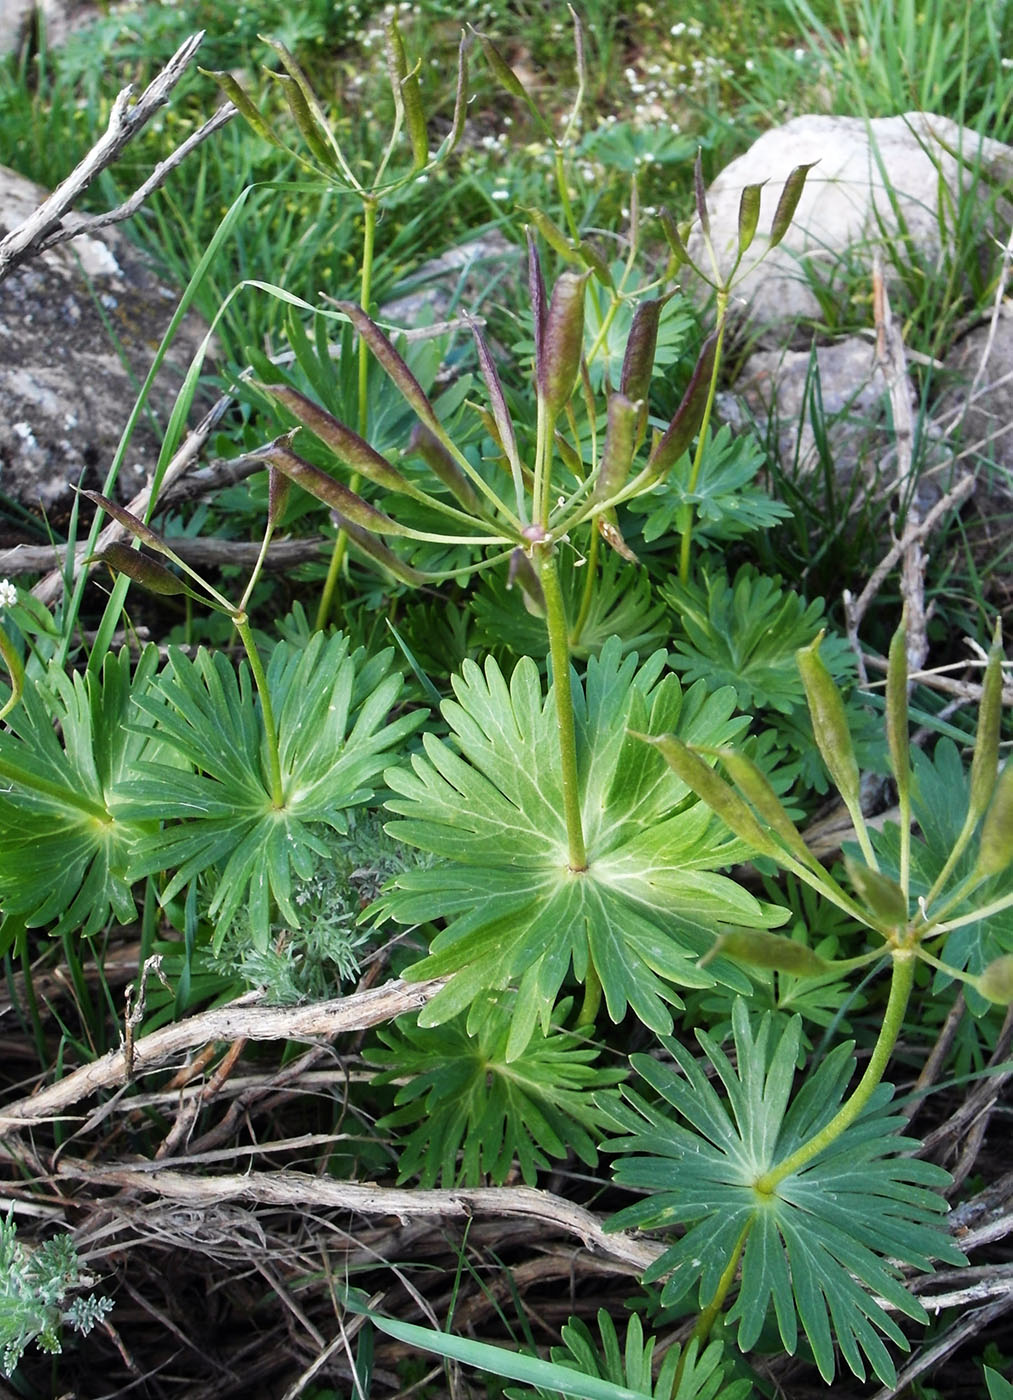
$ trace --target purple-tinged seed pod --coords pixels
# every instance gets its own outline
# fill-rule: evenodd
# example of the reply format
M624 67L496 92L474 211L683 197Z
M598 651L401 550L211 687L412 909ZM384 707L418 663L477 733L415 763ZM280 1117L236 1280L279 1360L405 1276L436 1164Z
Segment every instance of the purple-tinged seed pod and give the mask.
M535 364L538 390L544 401L550 422L561 412L571 396L580 368L583 343L585 288L590 273L577 274L566 271L560 275L554 287L546 318L541 364Z
M631 468L636 445L636 427L639 416L640 404L631 402L622 392L611 394L608 402L605 440L592 499L596 501L604 501L616 495L627 481Z

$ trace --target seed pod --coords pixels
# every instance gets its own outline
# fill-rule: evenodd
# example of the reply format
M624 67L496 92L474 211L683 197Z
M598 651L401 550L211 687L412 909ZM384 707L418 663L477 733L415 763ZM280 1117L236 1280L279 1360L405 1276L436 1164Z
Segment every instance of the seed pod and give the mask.
M288 149L259 111L253 101L233 75L229 72L197 68L201 74L211 78L222 90L257 134L274 146L281 149Z
M282 474L273 466L269 466L269 491L268 520L269 526L273 529L277 527L284 513L290 495L291 485L291 480Z
M702 152L699 148L694 164L694 187L696 208L701 227L705 237L709 237L710 231L710 223L706 199L705 186L702 169Z
M878 921L891 927L901 927L906 925L909 917L908 903L900 886L891 878L846 855L844 859L849 879L860 900Z
M989 1001L1002 1005L1013 1004L1013 955L1007 954L997 958L987 965L974 984L979 992Z
M824 634L822 630L810 645L796 652L796 660L805 691L817 745L832 779L849 808L859 805L860 776L840 691L819 655L819 646Z
M631 400L641 400L646 407L655 358L661 311L674 293L670 292L661 297L644 301L636 309L627 340L620 377L620 391Z
M700 428L705 410L714 366L718 334L715 330L704 342L691 378L679 406L666 431L655 444L650 454L648 466L652 481L660 480L688 449Z
M702 967L714 958L723 955L757 968L779 971L803 978L820 976L831 970L832 965L807 946L793 939L763 930L737 929L720 934L712 949L699 960Z
M539 367L544 362L544 340L547 311L546 289L536 242L532 231L528 227L526 234L528 253L528 272L529 292L532 308L535 352L534 357L537 378Z
M576 251L580 259L590 270L597 281L607 289L612 290L614 285L611 271L605 259L597 248L588 239L581 239L576 246Z
M667 208L662 208L659 212L659 216L665 236L677 265L693 265L686 246L686 236Z
M906 807L910 785L909 735L908 722L908 683L906 619L902 618L901 624L896 630L890 643L886 689L886 729L891 766L897 786L899 799Z
M470 482L443 443L423 424L417 422L414 426L409 441L408 451L421 457L436 477L448 487L465 509L473 512L479 509L479 500Z
M545 135L551 135L550 129L536 104L527 89L493 43L483 34L472 29L480 43L485 57L491 71L505 90L525 104Z
M280 86L292 116L313 157L325 169L334 173L339 167L318 112L314 111L307 99L303 88L295 78L285 73L280 73L267 69L268 76Z
M988 877L1004 871L1013 861L1013 763L1008 763L998 778L988 811L985 817L980 839L979 851L974 873L978 877Z
M178 557L160 535L133 513L98 492L81 489L79 493L101 509L143 544L155 551L178 562Z
M608 397L607 422L604 446L592 498L593 502L608 500L619 492L628 479L636 445L635 434L640 405L632 403L623 393L617 392Z
M546 602L540 577L527 552L522 548L518 547L511 552L508 573L507 588L512 589L515 584L519 586L524 597L525 605L529 613L544 618L546 614Z
M337 301L333 305L350 320L377 360L421 420L439 437L443 437L443 430L431 402L404 360L385 333L355 302Z
M985 672L979 709L976 738L970 773L969 819L977 820L986 811L997 781L1002 701L1002 663L1004 656L1002 644L1001 623L997 621L994 638Z
M502 385L495 362L477 322L471 321L471 329L476 345L480 370L487 388L496 427L496 439L507 457L513 470L519 460L514 429Z
M741 192L738 215L738 249L740 256L746 252L753 241L757 228L761 204L762 182L745 186Z
M749 757L731 749L718 749L717 754L731 779L755 809L761 819L780 839L791 855L808 868L821 868L806 844L765 775Z
M524 206L523 211L529 218L537 231L548 245L570 264L579 265L581 260L571 240L551 218L539 209Z
M791 224L804 188L808 173L818 161L796 166L789 175L782 190L772 223L768 247L772 249L780 243Z
M403 118L413 154L413 169L420 169L428 161L428 137L418 78L420 63L409 71L404 45L396 19L392 17L386 28L385 43L389 78L396 106Z
M9 675L11 684L11 694L0 710L0 722L16 707L20 701L24 690L24 666L20 656L6 630L0 625L0 655Z
M343 465L384 489L403 494L415 494L411 483L360 436L300 392L286 385L270 385L256 383L255 387L285 408L304 427L328 447Z
M201 599L199 595L161 563L144 555L122 542L114 542L85 562L103 561L117 572L121 573L150 592L163 596L185 595L194 598Z
M285 439L280 439L258 451L257 455L316 498L362 529L379 534L400 535L407 533L400 524L384 512L377 509L347 487L299 456L290 449Z
M740 796L696 753L675 735L656 737L640 734L633 734L658 749L668 764L687 787L693 792L723 820L733 833L761 855L777 856L780 850L761 827L750 809Z
M583 345L585 289L589 274L575 274L564 270L555 284L546 317L541 364L535 364L538 390L544 401L549 419L554 420L570 398L579 372Z
M395 577L408 584L417 587L426 582L426 575L408 565L374 535L358 526L353 522L343 517L339 511L333 510L331 514L335 524L345 531L351 542L368 557L378 563Z

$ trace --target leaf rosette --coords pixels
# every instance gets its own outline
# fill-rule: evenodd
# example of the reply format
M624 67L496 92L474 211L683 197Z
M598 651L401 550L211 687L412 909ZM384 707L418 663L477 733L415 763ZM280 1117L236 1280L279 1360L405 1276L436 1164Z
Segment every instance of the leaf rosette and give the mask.
M624 1086L625 1103L613 1116L628 1135L606 1145L624 1156L614 1171L617 1182L650 1193L612 1218L608 1228L686 1226L684 1233L647 1271L645 1282L665 1278L661 1301L676 1304L698 1283L702 1307L719 1293L725 1272L741 1250L741 1286L728 1320L738 1323L738 1347L746 1352L756 1345L772 1305L785 1350L796 1351L800 1321L822 1375L829 1385L835 1373L834 1336L850 1369L864 1380L863 1352L884 1384L895 1385L896 1371L882 1337L907 1350L907 1339L877 1299L916 1320L928 1321L923 1305L900 1282L898 1262L929 1272L933 1257L955 1264L966 1262L938 1221L948 1206L936 1190L951 1181L944 1169L905 1154L919 1144L897 1134L906 1121L888 1110L893 1088L880 1084L862 1115L818 1155L765 1192L759 1184L828 1124L838 1111L854 1068L851 1042L829 1052L790 1102L801 1040L801 1018L795 1016L778 1036L768 1013L753 1027L742 999L733 1008L734 1060L702 1030L696 1035L728 1097L726 1101L688 1050L673 1040L664 1042L673 1064L638 1054L630 1062L658 1097L651 1102Z
M438 1025L467 1007L479 991L518 984L518 997L507 1057L521 1053L539 1019L546 1032L553 1003L570 967L578 981L597 975L614 1022L630 1007L645 1024L664 1034L673 1024L666 1004L682 1005L673 986L708 987L716 978L742 990L749 985L734 964L718 958L704 971L696 963L724 924L766 927L782 922L786 912L761 902L717 870L747 856L747 846L724 830L656 751L629 731L658 735L676 732L689 743L718 746L739 736L749 720L735 714L731 687L710 693L702 682L684 692L676 676L662 675L667 655L659 650L640 666L615 638L589 661L584 679L573 678L578 781L588 864L582 871L569 868L554 693L544 694L537 666L529 657L520 659L508 684L495 661L466 662L442 711L454 737L452 744L427 733L411 767L388 769L384 778L396 795L386 806L403 817L386 828L395 839L442 857L433 867L400 875L372 912L408 925L444 918L428 957L408 971L411 978L452 977L421 1014L420 1024Z

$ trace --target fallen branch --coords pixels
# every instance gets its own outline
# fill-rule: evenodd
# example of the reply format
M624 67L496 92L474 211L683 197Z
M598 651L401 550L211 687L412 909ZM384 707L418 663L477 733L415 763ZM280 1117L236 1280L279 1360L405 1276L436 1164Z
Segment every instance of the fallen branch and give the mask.
M312 1210L327 1208L368 1216L395 1216L404 1222L418 1217L468 1219L479 1216L519 1217L579 1238L590 1253L610 1257L643 1271L660 1257L666 1246L619 1232L607 1235L599 1218L585 1208L533 1187L517 1187L434 1190L389 1188L371 1184L349 1183L314 1174L281 1170L213 1176L162 1169L157 1161L105 1167L75 1159L63 1159L57 1170L58 1176L143 1192L181 1204L205 1209L233 1202Z
M251 1005L249 996L165 1027L77 1069L58 1082L8 1106L0 1114L0 1138L27 1125L37 1125L65 1115L67 1109L103 1089L125 1086L132 1078L160 1067L173 1057L215 1040L231 1042L241 1038L256 1041L300 1041L366 1029L423 1007L445 984L445 978L410 984L398 980L342 998L305 1005L280 1007Z
M204 37L203 31L188 38L135 102L131 102L134 90L130 84L115 98L105 134L35 212L0 240L0 281L21 264L56 245L130 217L196 146L227 123L238 111L230 102L225 104L156 168L136 192L120 205L104 214L89 216L71 213L72 206L98 175L114 164L130 141L165 104L194 57Z

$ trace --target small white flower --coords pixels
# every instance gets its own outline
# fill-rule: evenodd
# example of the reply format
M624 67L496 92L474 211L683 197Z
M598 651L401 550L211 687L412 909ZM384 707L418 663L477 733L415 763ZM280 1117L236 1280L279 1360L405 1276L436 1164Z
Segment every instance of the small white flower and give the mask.
M0 580L0 611L16 604L18 598L17 589L7 578Z

